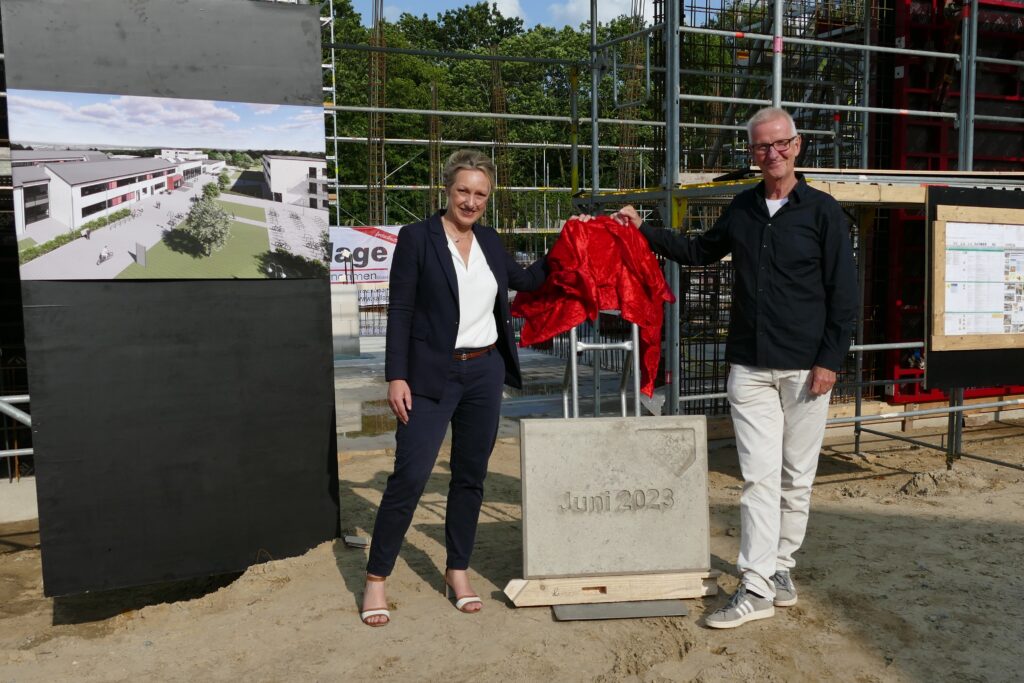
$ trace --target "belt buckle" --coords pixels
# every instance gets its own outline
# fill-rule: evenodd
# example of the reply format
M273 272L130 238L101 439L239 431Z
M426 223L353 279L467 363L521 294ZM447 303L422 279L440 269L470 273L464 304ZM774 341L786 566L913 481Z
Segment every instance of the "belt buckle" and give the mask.
M465 352L461 353L457 355L457 360L463 361L468 360L469 356L469 353Z

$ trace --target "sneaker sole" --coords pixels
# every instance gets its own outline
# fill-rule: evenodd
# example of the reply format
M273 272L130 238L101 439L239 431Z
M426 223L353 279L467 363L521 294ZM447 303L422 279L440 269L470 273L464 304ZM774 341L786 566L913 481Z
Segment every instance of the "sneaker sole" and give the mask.
M705 620L706 625L711 628L720 629L736 628L752 621L774 617L775 613L774 606L769 609L753 612L738 619L728 622L718 622Z
M773 603L775 607L789 607L797 604L798 600L797 596L790 599L782 600L776 598Z

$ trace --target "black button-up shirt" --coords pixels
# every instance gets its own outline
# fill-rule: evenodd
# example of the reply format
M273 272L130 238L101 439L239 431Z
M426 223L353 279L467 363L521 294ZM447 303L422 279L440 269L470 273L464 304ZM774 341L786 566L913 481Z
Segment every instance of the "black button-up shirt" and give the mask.
M848 350L858 308L858 286L849 235L849 220L833 197L808 186L798 173L798 183L783 206L771 217L765 199L763 182L737 195L708 232L689 238L676 231L643 225L639 228L655 252L684 265L708 265L731 253L735 272L726 357L732 363L770 369L807 369L816 366L838 371Z

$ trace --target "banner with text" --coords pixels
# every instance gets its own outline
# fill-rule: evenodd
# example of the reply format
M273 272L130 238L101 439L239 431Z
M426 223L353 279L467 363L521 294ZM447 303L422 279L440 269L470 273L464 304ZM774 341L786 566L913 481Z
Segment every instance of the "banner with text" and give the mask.
M388 281L394 251L401 226L360 226L358 227L331 227L329 232L331 261L331 284L346 284L384 282Z

